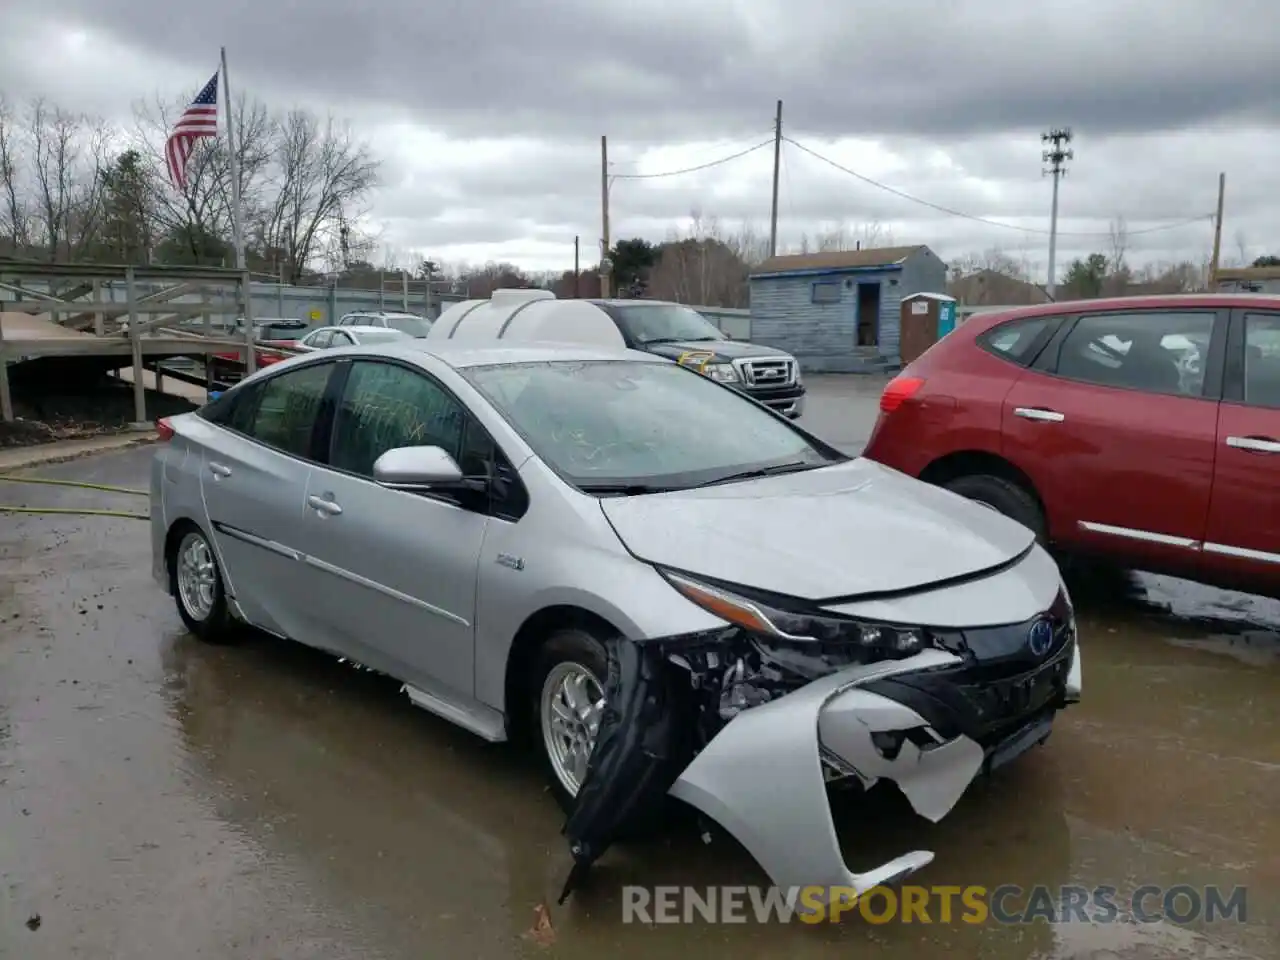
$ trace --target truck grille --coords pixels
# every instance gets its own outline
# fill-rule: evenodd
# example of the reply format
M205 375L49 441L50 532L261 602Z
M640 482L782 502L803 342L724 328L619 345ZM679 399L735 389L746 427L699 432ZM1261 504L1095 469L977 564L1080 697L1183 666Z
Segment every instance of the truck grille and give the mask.
M763 359L750 359L737 361L743 381L747 386L772 387L790 386L796 382L796 361L785 358L765 358Z

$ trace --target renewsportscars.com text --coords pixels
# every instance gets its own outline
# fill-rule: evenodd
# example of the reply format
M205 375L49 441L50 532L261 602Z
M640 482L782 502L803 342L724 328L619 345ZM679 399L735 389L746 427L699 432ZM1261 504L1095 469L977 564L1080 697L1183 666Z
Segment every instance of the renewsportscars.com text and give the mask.
M1014 925L1036 923L1140 923L1247 922L1247 889L1148 884L1124 893L1112 886L1013 886L906 886L899 888L875 888L859 898L852 888L814 886L791 888L748 886L693 887L665 886L654 887L624 886L622 892L623 922L640 924L705 923L815 923L860 920L870 923L950 923Z

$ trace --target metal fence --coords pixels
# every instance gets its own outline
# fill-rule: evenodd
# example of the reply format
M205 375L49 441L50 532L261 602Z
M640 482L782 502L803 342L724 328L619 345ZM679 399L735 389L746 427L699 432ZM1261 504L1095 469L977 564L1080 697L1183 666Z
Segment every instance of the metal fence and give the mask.
M300 286L253 281L251 288L252 310L255 319L288 318L303 320L314 326L331 325L346 313L377 310L404 311L423 315L428 309L431 317L438 316L442 306L463 299L461 295L432 292L429 308L422 292L407 294L318 286ZM209 315L215 325L231 325L240 313L232 292L209 294L206 301L197 293L176 297L167 302L178 304L209 303ZM124 283L109 282L102 285L102 300L124 304L127 300ZM165 289L171 285L138 281L135 287L140 298ZM35 281L25 281L28 289L50 292L48 285ZM18 299L15 294L0 289L0 310L6 300Z

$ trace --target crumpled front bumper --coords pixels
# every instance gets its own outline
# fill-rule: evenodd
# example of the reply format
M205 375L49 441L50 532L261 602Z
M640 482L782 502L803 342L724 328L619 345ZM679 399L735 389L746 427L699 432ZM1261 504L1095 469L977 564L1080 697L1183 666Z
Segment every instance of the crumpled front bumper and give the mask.
M1032 669L974 685L965 657L934 647L909 658L843 667L735 714L696 750L690 750L686 735L696 727L697 708L681 693L666 659L684 660L674 652L662 653L662 645L618 641L611 645L607 704L588 773L565 828L575 863L561 896L562 903L609 844L643 811L654 811L664 793L684 801L723 826L756 858L775 884L785 889L811 887L860 893L896 881L932 862L931 851L912 851L866 873L854 874L843 862L826 793L824 768L855 777L868 787L883 778L896 783L918 814L936 822L949 812L977 775L1007 762L1048 737L1056 710L1081 698L1080 651L1071 626L1066 642ZM1019 701L985 702L1002 690Z
M961 658L939 650L928 650L906 660L851 667L812 682L776 700L748 709L734 717L679 775L669 792L717 821L753 855L775 884L785 889L802 887L843 888L862 894L876 886L893 883L933 861L933 852L914 850L863 874L851 872L843 860L826 794L824 762L856 776L867 786L882 778L895 782L916 812L934 822L945 816L981 771L1046 739L1053 715L1034 721L990 747L961 733L948 738L938 733L928 718L905 704L863 688L876 680L957 666ZM1064 702L1079 700L1082 677L1078 647L1072 644ZM913 738L902 738L893 756L874 741L872 735L915 730Z

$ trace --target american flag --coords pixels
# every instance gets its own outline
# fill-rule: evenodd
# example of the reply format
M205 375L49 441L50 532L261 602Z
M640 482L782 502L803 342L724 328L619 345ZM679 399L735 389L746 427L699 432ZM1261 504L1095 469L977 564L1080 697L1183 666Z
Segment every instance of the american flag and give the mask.
M167 140L165 152L170 179L178 188L186 188L185 170L196 141L202 138L217 136L217 104L220 73L216 72L190 104L176 123Z

